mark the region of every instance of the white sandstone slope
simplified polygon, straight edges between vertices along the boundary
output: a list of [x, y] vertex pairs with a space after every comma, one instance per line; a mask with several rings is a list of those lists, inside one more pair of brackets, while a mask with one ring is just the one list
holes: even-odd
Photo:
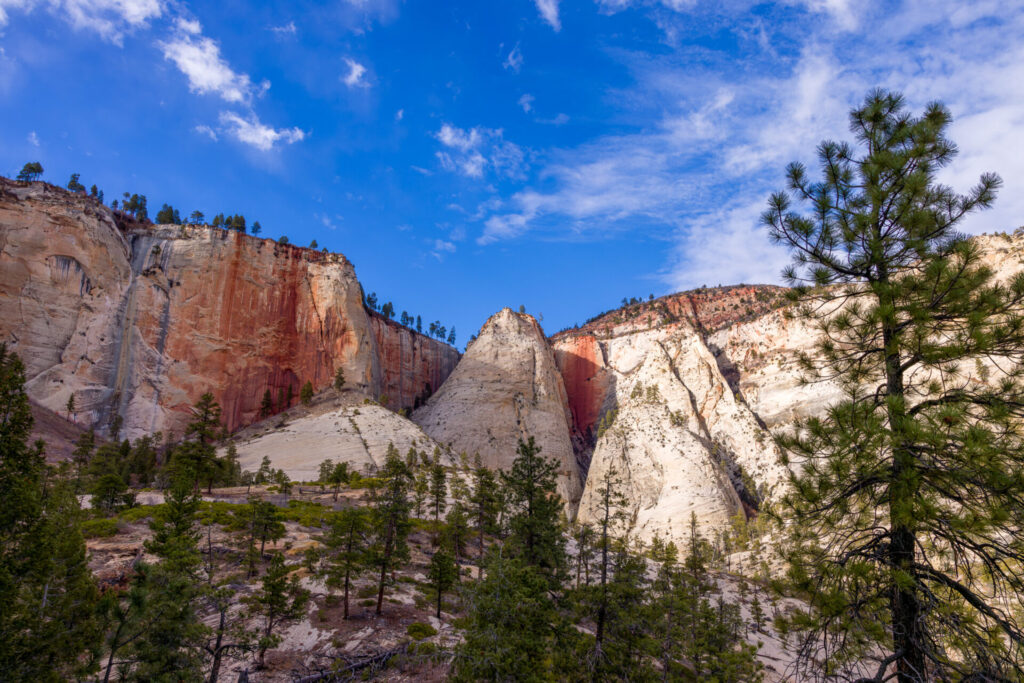
[[656, 535], [680, 541], [687, 536], [691, 512], [696, 514], [700, 528], [706, 533], [725, 527], [736, 512], [777, 494], [786, 476], [776, 446], [753, 414], [732, 392], [701, 336], [688, 323], [623, 335], [602, 342], [609, 370], [614, 374], [615, 408], [605, 420], [606, 427], [597, 440], [579, 510], [579, 521], [594, 522], [598, 509], [598, 490], [612, 467], [622, 481], [635, 535], [647, 541]]
[[495, 469], [508, 468], [515, 458], [517, 440], [533, 436], [543, 455], [559, 464], [559, 492], [570, 505], [580, 499], [581, 477], [570, 439], [571, 421], [565, 390], [548, 341], [534, 317], [505, 308], [490, 318], [483, 326], [476, 340], [471, 343], [454, 371], [427, 404], [414, 412], [412, 418], [433, 439], [471, 457], [479, 453], [485, 465]]
[[[283, 469], [293, 481], [315, 481], [319, 475], [319, 466], [325, 460], [349, 463], [351, 469], [369, 475], [383, 465], [389, 443], [393, 444], [404, 458], [410, 447], [430, 455], [438, 445], [414, 423], [382, 406], [373, 403], [339, 408], [286, 420], [284, 426], [277, 426], [278, 417], [245, 431], [235, 443], [242, 469], [254, 472], [258, 469], [263, 458], [268, 457], [274, 469]], [[442, 449], [444, 463], [454, 464]]]

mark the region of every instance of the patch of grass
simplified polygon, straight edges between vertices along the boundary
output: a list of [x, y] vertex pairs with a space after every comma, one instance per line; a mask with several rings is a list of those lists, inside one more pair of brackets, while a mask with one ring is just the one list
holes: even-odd
[[316, 502], [296, 500], [288, 500], [288, 507], [281, 510], [283, 519], [295, 522], [305, 527], [319, 527], [333, 515], [333, 511], [326, 507]]
[[97, 538], [108, 537], [116, 535], [118, 531], [118, 527], [117, 520], [101, 518], [99, 519], [92, 519], [82, 522], [81, 527], [84, 538]]
[[422, 622], [412, 622], [407, 628], [408, 635], [418, 641], [433, 636], [437, 634], [437, 630], [429, 624]]
[[376, 601], [372, 599], [365, 599], [367, 600], [362, 600], [357, 603], [361, 606], [371, 607], [376, 605]]
[[162, 511], [164, 505], [141, 506], [134, 507], [123, 511], [117, 515], [117, 519], [122, 522], [130, 524], [151, 518]]
[[372, 585], [368, 585], [360, 588], [356, 591], [356, 596], [359, 598], [365, 598], [370, 597], [376, 595], [378, 591], [377, 586]]

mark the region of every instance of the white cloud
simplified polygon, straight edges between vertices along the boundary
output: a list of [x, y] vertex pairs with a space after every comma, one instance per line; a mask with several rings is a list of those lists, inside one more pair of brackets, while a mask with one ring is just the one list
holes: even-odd
[[655, 6], [662, 6], [677, 12], [681, 12], [693, 9], [697, 5], [696, 0], [594, 0], [602, 11], [610, 14], [628, 9], [634, 7], [646, 6], [650, 7]]
[[282, 37], [295, 36], [297, 33], [297, 28], [294, 21], [290, 21], [286, 24], [281, 26], [272, 26], [268, 29], [277, 35], [277, 36]]
[[446, 123], [444, 123], [436, 136], [445, 146], [455, 148], [461, 151], [466, 151], [478, 147], [482, 141], [483, 137], [479, 128], [474, 128], [468, 131], [463, 130]]
[[262, 151], [269, 151], [279, 142], [286, 144], [298, 142], [306, 138], [307, 133], [296, 127], [288, 129], [278, 129], [262, 124], [254, 114], [245, 119], [235, 112], [221, 112], [220, 120], [225, 132], [239, 141], [254, 147]]
[[27, 137], [27, 142], [33, 146], [38, 147], [40, 146], [40, 142], [36, 132], [31, 130]]
[[402, 121], [404, 117], [404, 109], [400, 109], [396, 112], [395, 116], [395, 120], [398, 121]]
[[521, 178], [525, 168], [525, 154], [519, 146], [503, 139], [503, 130], [477, 127], [466, 130], [444, 123], [435, 137], [448, 149], [435, 152], [440, 164], [446, 170], [459, 173], [472, 178], [482, 178], [488, 169], [500, 176], [510, 178]]
[[541, 17], [557, 32], [561, 30], [561, 25], [559, 15], [559, 0], [534, 0]]
[[518, 103], [525, 113], [529, 113], [533, 108], [532, 104], [536, 98], [530, 94], [524, 94], [518, 99]]
[[560, 126], [566, 124], [570, 120], [569, 116], [564, 113], [558, 113], [555, 117], [548, 119], [537, 119], [538, 123]]
[[104, 39], [120, 45], [126, 32], [146, 27], [151, 20], [158, 18], [163, 15], [164, 3], [160, 0], [0, 0], [0, 27], [9, 21], [9, 11], [14, 10], [30, 11], [39, 6], [45, 6], [56, 16], [65, 20], [77, 29], [94, 31]]
[[217, 141], [218, 137], [217, 132], [211, 127], [207, 125], [198, 125], [193, 128], [194, 132], [207, 137], [213, 141]]
[[[900, 5], [882, 7], [849, 3], [804, 3], [811, 12], [829, 14], [832, 22], [811, 16], [794, 25], [767, 25], [770, 42], [796, 41], [796, 56], [764, 50], [757, 60], [737, 66], [711, 59], [700, 69], [660, 55], [624, 54], [622, 58], [637, 80], [632, 88], [615, 93], [640, 132], [598, 137], [578, 147], [543, 152], [534, 181], [482, 212], [483, 228], [477, 241], [484, 244], [535, 232], [589, 238], [617, 231], [636, 231], [674, 242], [661, 277], [675, 288], [744, 281], [776, 281], [788, 255], [771, 245], [758, 219], [770, 192], [785, 187], [784, 166], [794, 160], [805, 162], [816, 176], [815, 148], [823, 138], [849, 140], [848, 113], [874, 85], [903, 91], [914, 114], [935, 98], [947, 103], [955, 118], [949, 134], [962, 153], [938, 178], [962, 192], [973, 185], [983, 171], [997, 171], [1006, 181], [993, 210], [972, 215], [963, 225], [967, 233], [1012, 229], [1024, 223], [1024, 157], [1013, 143], [1024, 128], [1024, 46], [1013, 37], [1024, 34], [1024, 6], [993, 3], [969, 6], [908, 0]], [[610, 10], [640, 3], [606, 2]]]
[[850, 0], [787, 0], [787, 4], [794, 4], [803, 6], [811, 12], [829, 14], [840, 28], [847, 31], [852, 31], [858, 27], [859, 18], [853, 8], [860, 3], [855, 3]]
[[502, 66], [507, 70], [510, 70], [518, 74], [524, 62], [524, 59], [522, 53], [518, 43], [517, 43], [509, 53]]
[[366, 82], [364, 78], [367, 71], [366, 67], [358, 62], [349, 58], [344, 59], [349, 69], [348, 73], [342, 77], [343, 82], [350, 88], [360, 87], [359, 88], [369, 87], [369, 83]]
[[157, 42], [165, 58], [173, 62], [188, 79], [190, 91], [200, 94], [213, 93], [230, 103], [247, 103], [256, 95], [266, 91], [270, 84], [266, 80], [257, 89], [247, 74], [235, 72], [221, 55], [219, 44], [210, 38], [202, 36], [199, 22], [192, 20], [179, 19], [176, 24], [177, 30], [173, 38], [165, 42]]

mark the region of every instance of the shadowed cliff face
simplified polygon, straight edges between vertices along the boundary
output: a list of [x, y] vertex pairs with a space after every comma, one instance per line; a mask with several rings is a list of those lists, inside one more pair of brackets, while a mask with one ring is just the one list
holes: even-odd
[[31, 398], [53, 411], [61, 411], [74, 393], [77, 423], [104, 430], [116, 414], [124, 420], [122, 435], [132, 437], [158, 430], [180, 436], [190, 406], [204, 391], [211, 391], [222, 406], [225, 425], [232, 430], [258, 419], [263, 393], [269, 390], [276, 405], [290, 393], [294, 404], [302, 384], [310, 380], [316, 390], [331, 385], [337, 368], [343, 369], [348, 384], [376, 397], [387, 396], [389, 407], [411, 407], [439, 386], [458, 362], [457, 350], [366, 312], [353, 266], [343, 256], [283, 245], [234, 232], [202, 227], [116, 225], [113, 213], [91, 200], [37, 183], [27, 186], [6, 182], [0, 189], [0, 333], [27, 362]]

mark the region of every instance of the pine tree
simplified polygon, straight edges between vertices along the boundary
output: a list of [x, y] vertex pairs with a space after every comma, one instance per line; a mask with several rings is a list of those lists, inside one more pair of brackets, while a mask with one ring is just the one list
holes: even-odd
[[[255, 575], [257, 560], [262, 560], [265, 554], [265, 546], [267, 541], [275, 542], [284, 535], [285, 529], [276, 506], [269, 502], [252, 496], [249, 501], [249, 507], [239, 513], [242, 517], [240, 526], [245, 530], [245, 551], [248, 568], [248, 577]], [[260, 548], [257, 552], [257, 542]]]
[[82, 654], [98, 645], [99, 634], [95, 620], [96, 587], [86, 562], [85, 545], [79, 527], [81, 513], [72, 487], [63, 475], [47, 477], [41, 440], [30, 446], [28, 442], [33, 422], [25, 387], [24, 365], [0, 342], [0, 522], [0, 671], [12, 680], [57, 681], [84, 675]]
[[173, 460], [174, 467], [183, 476], [190, 478], [193, 482], [195, 491], [198, 493], [200, 482], [206, 482], [208, 493], [212, 491], [212, 486], [220, 470], [220, 465], [216, 453], [215, 441], [219, 438], [224, 429], [220, 422], [221, 409], [210, 392], [203, 394], [192, 409], [192, 419], [186, 428], [186, 436], [190, 437], [176, 449]]
[[427, 576], [436, 595], [436, 618], [441, 619], [442, 598], [444, 593], [458, 582], [458, 566], [452, 553], [446, 547], [440, 547], [433, 555], [429, 564]]
[[343, 367], [338, 367], [335, 374], [333, 385], [336, 391], [340, 391], [344, 388], [345, 384], [345, 376]]
[[208, 632], [202, 647], [209, 661], [209, 673], [206, 683], [217, 683], [221, 667], [225, 657], [239, 658], [252, 648], [252, 636], [244, 627], [246, 614], [241, 610], [233, 609], [237, 601], [237, 591], [234, 587], [235, 577], [230, 574], [223, 575], [217, 561], [218, 553], [215, 552], [212, 541], [212, 522], [206, 526], [206, 549], [203, 566], [205, 582], [202, 598], [208, 612], [216, 616], [216, 623]]
[[344, 619], [349, 619], [349, 594], [352, 580], [368, 569], [368, 556], [370, 529], [369, 513], [363, 508], [345, 508], [332, 517], [327, 532], [324, 537], [324, 543], [327, 549], [326, 565], [327, 587], [332, 588], [342, 587], [343, 599]]
[[517, 456], [509, 470], [500, 473], [510, 511], [509, 525], [510, 535], [506, 543], [513, 555], [522, 558], [524, 565], [537, 567], [550, 578], [553, 586], [557, 586], [566, 565], [565, 542], [561, 520], [562, 502], [557, 493], [558, 465], [540, 456], [541, 449], [531, 435], [527, 442], [519, 441]]
[[533, 682], [558, 680], [551, 664], [556, 641], [557, 625], [560, 619], [555, 602], [549, 597], [550, 579], [536, 567], [524, 565], [522, 561], [505, 555], [499, 546], [491, 550], [485, 563], [487, 576], [473, 586], [467, 597], [469, 605], [463, 642], [457, 647], [452, 667], [452, 680], [464, 682], [487, 681], [526, 681]]
[[477, 535], [478, 556], [478, 567], [482, 571], [484, 556], [484, 544], [485, 534], [492, 534], [497, 532], [498, 519], [500, 511], [500, 499], [496, 480], [493, 473], [483, 465], [480, 457], [477, 453], [474, 460], [473, 477], [473, 490], [470, 500], [472, 507], [471, 511]]
[[250, 230], [252, 235], [257, 236], [262, 232], [262, 227], [259, 221], [254, 221], [252, 225]]
[[44, 171], [42, 165], [38, 162], [28, 162], [23, 167], [15, 179], [26, 182], [37, 181]]
[[598, 582], [591, 598], [595, 628], [595, 644], [591, 665], [597, 671], [601, 670], [605, 656], [604, 650], [605, 626], [608, 616], [610, 599], [609, 590], [609, 572], [614, 569], [611, 556], [613, 551], [612, 545], [615, 539], [615, 529], [625, 522], [625, 500], [620, 491], [622, 483], [613, 465], [605, 473], [604, 477], [597, 489], [598, 505], [597, 540], [598, 561], [597, 559]]
[[148, 571], [148, 611], [152, 615], [146, 634], [132, 646], [130, 659], [134, 661], [133, 680], [146, 681], [173, 681], [202, 679], [202, 644], [207, 632], [199, 617], [201, 590], [201, 558], [198, 546], [199, 535], [196, 525], [196, 516], [200, 502], [198, 496], [193, 493], [190, 479], [179, 478], [173, 484], [162, 510], [151, 523], [153, 534], [144, 547], [160, 560]]
[[308, 406], [311, 404], [314, 393], [314, 390], [311, 381], [307, 381], [300, 389], [300, 400], [303, 405]]
[[266, 389], [260, 404], [260, 417], [267, 417], [273, 414], [274, 407], [270, 389]]
[[252, 615], [260, 618], [262, 622], [257, 634], [257, 668], [261, 669], [265, 668], [265, 655], [268, 649], [275, 647], [280, 643], [282, 637], [277, 631], [283, 624], [301, 619], [304, 614], [310, 596], [309, 591], [301, 587], [297, 577], [292, 577], [281, 553], [275, 553], [272, 559], [267, 572], [262, 579], [260, 591], [247, 600]]
[[369, 550], [370, 564], [379, 571], [378, 590], [376, 614], [381, 616], [385, 590], [391, 572], [410, 558], [407, 537], [411, 529], [410, 506], [408, 498], [411, 474], [394, 445], [389, 443], [384, 466], [379, 476], [382, 482], [371, 490], [371, 518], [375, 536]]
[[80, 177], [80, 173], [72, 173], [69, 181], [67, 185], [67, 189], [73, 192], [79, 193], [85, 193], [87, 188], [79, 181]]
[[432, 463], [430, 469], [429, 492], [429, 500], [430, 508], [433, 514], [434, 530], [434, 545], [437, 545], [440, 528], [440, 516], [446, 510], [447, 496], [447, 475], [445, 467], [440, 463], [440, 450], [435, 447]]
[[76, 442], [72, 454], [72, 461], [74, 464], [76, 472], [76, 490], [80, 489], [81, 485], [81, 478], [93, 455], [95, 448], [95, 434], [92, 430], [82, 433]]
[[[805, 634], [800, 671], [824, 660], [830, 672], [852, 671], [876, 659], [877, 677], [907, 683], [929, 680], [1006, 680], [1024, 676], [1024, 633], [1008, 607], [1024, 599], [1024, 578], [1018, 569], [1024, 559], [1024, 469], [1024, 390], [1020, 361], [1024, 346], [1024, 274], [998, 284], [975, 244], [955, 231], [963, 217], [992, 203], [1001, 180], [988, 173], [964, 196], [936, 182], [936, 173], [953, 159], [958, 149], [945, 136], [952, 117], [940, 103], [929, 104], [920, 118], [908, 113], [901, 95], [875, 90], [849, 117], [859, 148], [826, 140], [818, 148], [824, 178], [813, 183], [800, 163], [788, 167], [789, 193], [773, 194], [763, 219], [774, 241], [794, 251], [794, 264], [786, 272], [799, 308], [822, 333], [815, 355], [802, 359], [810, 379], [833, 378], [847, 391], [847, 398], [830, 407], [824, 416], [800, 422], [793, 434], [781, 441], [792, 465], [792, 490], [780, 507], [790, 530], [789, 579], [810, 601], [788, 624]], [[791, 207], [792, 196], [809, 204], [812, 210], [804, 216]]]

